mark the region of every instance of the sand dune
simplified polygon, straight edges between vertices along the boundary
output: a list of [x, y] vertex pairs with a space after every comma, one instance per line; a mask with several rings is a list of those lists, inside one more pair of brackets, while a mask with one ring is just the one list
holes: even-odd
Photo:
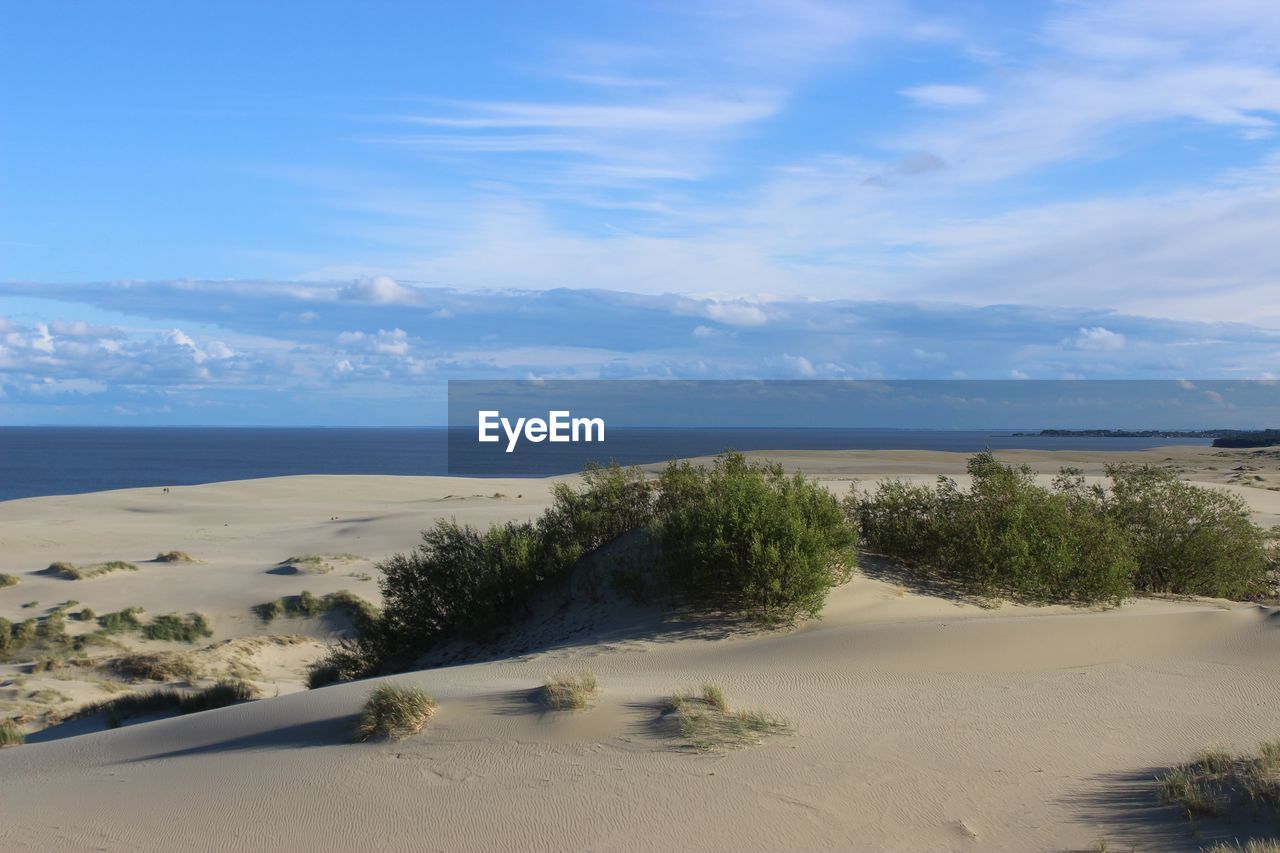
[[[425, 733], [397, 743], [350, 744], [351, 724], [373, 682], [295, 692], [235, 707], [67, 738], [56, 726], [0, 754], [0, 849], [657, 849], [1086, 850], [1104, 838], [1113, 849], [1197, 849], [1223, 830], [1206, 823], [1194, 839], [1179, 815], [1154, 803], [1151, 776], [1208, 743], [1243, 751], [1280, 732], [1280, 611], [1216, 600], [1140, 600], [1108, 611], [1006, 605], [991, 609], [922, 593], [873, 565], [832, 594], [821, 620], [790, 629], [742, 632], [682, 621], [642, 608], [578, 604], [556, 622], [546, 618], [512, 641], [510, 657], [395, 676], [390, 681], [424, 686], [440, 704]], [[433, 516], [479, 522], [532, 516], [546, 503], [550, 481], [471, 481], [440, 478], [305, 477], [188, 487], [160, 496], [141, 490], [0, 504], [0, 571], [21, 574], [23, 584], [0, 592], [0, 616], [18, 617], [17, 601], [75, 597], [101, 611], [119, 602], [210, 613], [217, 641], [265, 631], [246, 611], [251, 604], [299, 589], [375, 591], [338, 569], [323, 575], [275, 576], [264, 571], [293, 553], [353, 553], [372, 561], [409, 546]], [[795, 730], [742, 750], [699, 755], [680, 748], [658, 707], [673, 689], [717, 682], [734, 704], [784, 715]], [[783, 454], [786, 460], [844, 487], [848, 478], [900, 473], [929, 477], [963, 464], [951, 454]], [[174, 547], [207, 561], [199, 565], [141, 565], [139, 572], [72, 582], [30, 576], [50, 560], [139, 559]], [[603, 689], [592, 709], [549, 713], [528, 698], [549, 672], [592, 670]], [[1279, 492], [1225, 482], [1208, 450], [1168, 450], [1205, 480], [1242, 490], [1263, 520], [1280, 514]], [[1054, 456], [1039, 453], [1033, 463], [1054, 470]]]

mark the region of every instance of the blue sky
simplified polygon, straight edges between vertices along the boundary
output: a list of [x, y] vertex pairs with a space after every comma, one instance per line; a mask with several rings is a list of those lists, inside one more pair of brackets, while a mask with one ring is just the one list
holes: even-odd
[[306, 3], [0, 2], [0, 423], [405, 424], [440, 421], [446, 378], [1267, 378], [1280, 368], [1280, 13], [1271, 1], [971, 3], [965, 2]]

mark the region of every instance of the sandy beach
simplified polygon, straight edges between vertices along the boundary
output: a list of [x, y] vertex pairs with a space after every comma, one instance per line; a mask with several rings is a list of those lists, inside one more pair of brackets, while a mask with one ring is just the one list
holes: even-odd
[[[952, 850], [1198, 849], [1241, 828], [1204, 822], [1194, 837], [1180, 814], [1155, 802], [1152, 777], [1209, 744], [1244, 753], [1280, 732], [1280, 608], [1212, 599], [1136, 599], [1116, 608], [985, 606], [923, 589], [887, 561], [867, 554], [853, 580], [833, 591], [820, 619], [770, 630], [673, 617], [659, 608], [605, 601], [543, 610], [491, 659], [307, 691], [306, 668], [346, 626], [336, 617], [260, 619], [250, 608], [284, 596], [345, 590], [378, 604], [375, 563], [416, 544], [419, 531], [441, 517], [479, 525], [534, 517], [548, 505], [554, 479], [473, 480], [441, 477], [306, 476], [20, 500], [0, 504], [0, 569], [21, 581], [0, 591], [0, 616], [17, 622], [72, 599], [100, 614], [136, 606], [150, 614], [202, 612], [213, 635], [190, 645], [123, 634], [115, 651], [186, 651], [198, 661], [206, 680], [238, 670], [266, 699], [174, 719], [140, 719], [110, 731], [100, 719], [56, 722], [80, 705], [117, 695], [124, 681], [90, 662], [36, 674], [17, 664], [0, 667], [0, 718], [19, 718], [29, 733], [26, 745], [0, 750], [0, 850], [348, 849], [607, 850], [809, 849]], [[1263, 527], [1280, 523], [1280, 453], [1167, 447], [1139, 453], [1001, 451], [1000, 460], [1027, 463], [1047, 478], [1067, 464], [1098, 478], [1104, 464], [1122, 459], [1169, 466], [1188, 479], [1241, 494]], [[698, 755], [677, 747], [660, 709], [664, 696], [709, 682], [717, 683], [734, 704], [783, 715], [794, 729], [744, 749]], [[928, 481], [941, 474], [963, 477], [965, 455], [912, 451], [758, 453], [817, 478], [836, 493], [886, 476]], [[351, 723], [375, 682], [421, 685], [440, 705], [426, 730], [405, 741], [351, 744]], [[594, 672], [602, 691], [591, 709], [550, 713], [528, 700], [549, 673]], [[86, 565], [130, 561], [138, 568], [71, 581], [40, 572], [56, 560]], [[170, 549], [185, 551], [196, 563], [149, 562]]]

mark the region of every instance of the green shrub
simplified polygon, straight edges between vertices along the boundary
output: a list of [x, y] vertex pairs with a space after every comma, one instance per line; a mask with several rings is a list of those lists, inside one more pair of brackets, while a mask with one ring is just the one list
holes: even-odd
[[577, 675], [555, 674], [545, 680], [541, 693], [542, 702], [549, 707], [558, 710], [578, 710], [586, 708], [590, 701], [599, 691], [598, 683], [594, 675], [588, 672], [583, 672]]
[[21, 745], [25, 743], [25, 736], [21, 729], [14, 723], [6, 720], [7, 721], [0, 721], [0, 748], [11, 746]]
[[89, 607], [85, 607], [77, 613], [74, 618], [82, 622], [94, 621], [96, 617], [95, 611]]
[[280, 599], [255, 605], [250, 609], [264, 622], [268, 624], [284, 614], [284, 604]]
[[56, 610], [45, 617], [38, 627], [36, 636], [49, 642], [60, 643], [67, 641], [65, 627], [65, 616], [61, 610]]
[[1263, 590], [1268, 570], [1267, 534], [1251, 521], [1248, 506], [1238, 495], [1186, 483], [1165, 469], [1130, 464], [1108, 465], [1106, 471], [1114, 484], [1107, 499], [1107, 511], [1121, 525], [1130, 540], [1138, 564], [1135, 580], [1137, 590], [1243, 599], [1255, 597]]
[[142, 625], [140, 617], [143, 612], [143, 608], [133, 607], [120, 611], [107, 613], [97, 618], [98, 624], [105, 633], [112, 634], [141, 629]]
[[383, 736], [393, 740], [404, 738], [421, 731], [436, 709], [436, 702], [421, 688], [384, 684], [374, 690], [367, 699], [353, 739], [359, 743], [377, 736]]
[[718, 456], [711, 468], [697, 468], [687, 462], [673, 462], [661, 475], [657, 504], [658, 538], [662, 563], [674, 583], [695, 605], [717, 610], [747, 613], [766, 622], [818, 615], [830, 587], [846, 579], [856, 565], [857, 533], [842, 514], [839, 501], [826, 489], [798, 474], [787, 477], [779, 464], [752, 463], [739, 453]]
[[30, 644], [35, 641], [37, 634], [37, 621], [33, 618], [18, 623], [14, 623], [11, 628], [12, 648], [18, 649]]
[[192, 613], [184, 617], [178, 614], [167, 614], [156, 617], [143, 628], [143, 636], [153, 640], [165, 640], [192, 643], [199, 639], [213, 635], [204, 614]]
[[2, 588], [16, 585], [20, 582], [20, 578], [14, 575], [8, 574], [0, 573], [0, 588]]
[[1109, 513], [1101, 491], [1086, 487], [1080, 472], [1066, 468], [1049, 489], [1038, 485], [1030, 468], [1004, 465], [987, 451], [969, 459], [970, 488], [964, 491], [950, 478], [940, 477], [934, 487], [882, 481], [871, 494], [852, 493], [846, 501], [846, 511], [856, 519], [869, 546], [895, 559], [928, 569], [967, 593], [990, 598], [1004, 597], [1033, 602], [1063, 601], [1075, 603], [1118, 602], [1132, 594], [1137, 563], [1124, 527]]

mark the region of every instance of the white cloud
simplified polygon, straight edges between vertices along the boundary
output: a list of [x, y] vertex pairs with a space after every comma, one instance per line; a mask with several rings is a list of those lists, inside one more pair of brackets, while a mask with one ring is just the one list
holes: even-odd
[[384, 275], [379, 275], [362, 279], [340, 290], [339, 295], [341, 299], [384, 305], [391, 304], [416, 304], [419, 300], [419, 295], [415, 289], [400, 284], [391, 277]]
[[1126, 342], [1125, 336], [1107, 329], [1101, 326], [1086, 328], [1081, 328], [1074, 341], [1076, 347], [1083, 350], [1106, 351], [1115, 351], [1124, 349]]
[[984, 103], [988, 100], [987, 94], [981, 89], [973, 86], [950, 84], [933, 84], [907, 88], [901, 91], [901, 94], [921, 104], [940, 107], [961, 107], [978, 105]]

